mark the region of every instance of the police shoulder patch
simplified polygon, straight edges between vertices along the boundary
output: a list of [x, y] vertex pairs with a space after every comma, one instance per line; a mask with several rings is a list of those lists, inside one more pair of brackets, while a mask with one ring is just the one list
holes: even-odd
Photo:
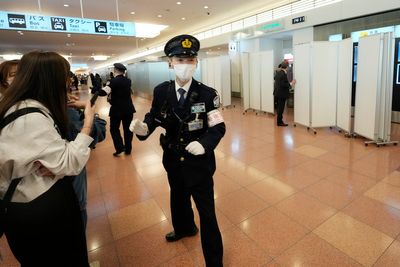
[[215, 108], [219, 108], [220, 104], [220, 99], [218, 95], [216, 95], [213, 100], [213, 103]]

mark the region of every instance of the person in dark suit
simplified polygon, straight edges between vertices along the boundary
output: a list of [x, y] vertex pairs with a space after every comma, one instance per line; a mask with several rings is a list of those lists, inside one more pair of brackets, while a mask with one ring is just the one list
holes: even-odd
[[285, 107], [286, 101], [289, 97], [289, 91], [295, 83], [295, 79], [291, 84], [288, 80], [287, 73], [288, 64], [285, 60], [280, 64], [280, 68], [276, 73], [274, 79], [274, 93], [273, 93], [276, 99], [277, 105], [277, 126], [288, 126], [288, 124], [284, 123], [283, 118], [283, 112]]
[[155, 87], [152, 105], [150, 112], [146, 114], [143, 122], [136, 119], [132, 121], [130, 128], [140, 140], [144, 140], [159, 126], [166, 130], [165, 134], [161, 134], [160, 143], [163, 149], [163, 164], [168, 176], [170, 188], [170, 200], [173, 230], [164, 237], [171, 243], [184, 237], [196, 235], [199, 231], [194, 221], [194, 216], [190, 199], [192, 197], [199, 213], [200, 221], [202, 247], [206, 266], [218, 267], [223, 265], [223, 244], [215, 212], [213, 177], [216, 167], [214, 150], [225, 133], [225, 124], [221, 113], [218, 109], [220, 101], [216, 90], [201, 83], [192, 78], [197, 66], [197, 53], [200, 47], [200, 43], [195, 37], [188, 35], [180, 35], [171, 39], [165, 46], [164, 51], [169, 59], [169, 66], [175, 70], [175, 81], [167, 81]]
[[[124, 76], [127, 67], [120, 63], [114, 63], [114, 71], [115, 77], [106, 83], [106, 86], [101, 89], [99, 95], [104, 96], [111, 94], [111, 97], [109, 102], [111, 105], [109, 113], [110, 119], [110, 131], [115, 149], [114, 156], [117, 156], [123, 152], [127, 155], [131, 154], [133, 134], [129, 129], [129, 125], [133, 118], [133, 115], [136, 111], [131, 96], [131, 80]], [[123, 140], [119, 129], [122, 121], [124, 138]]]

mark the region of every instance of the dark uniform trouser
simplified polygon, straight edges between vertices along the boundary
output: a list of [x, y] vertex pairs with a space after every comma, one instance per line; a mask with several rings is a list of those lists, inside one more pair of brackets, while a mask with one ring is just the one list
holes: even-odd
[[287, 100], [286, 98], [282, 98], [278, 97], [277, 100], [277, 124], [282, 123], [283, 123], [283, 113], [285, 106], [286, 100]]
[[[116, 151], [121, 151], [125, 148], [126, 153], [127, 152], [131, 152], [132, 148], [132, 144], [133, 134], [129, 129], [129, 126], [133, 118], [133, 113], [129, 114], [121, 115], [119, 114], [110, 116], [110, 131], [113, 141], [114, 146]], [[124, 135], [124, 140], [122, 140], [122, 137], [120, 131], [120, 125], [122, 120], [122, 122]]]
[[[205, 180], [209, 182], [191, 187], [185, 187], [183, 182], [170, 184], [171, 189], [170, 196], [171, 213], [173, 226], [176, 233], [181, 234], [192, 232], [195, 226], [193, 210], [192, 210], [190, 198], [192, 196], [198, 210], [200, 219], [200, 228], [202, 248], [207, 267], [219, 267], [223, 266], [223, 247], [221, 234], [218, 225], [215, 212], [214, 194], [213, 187], [213, 182], [212, 178], [206, 178]], [[169, 181], [177, 181], [176, 179], [183, 181], [178, 173], [168, 173], [168, 177]]]

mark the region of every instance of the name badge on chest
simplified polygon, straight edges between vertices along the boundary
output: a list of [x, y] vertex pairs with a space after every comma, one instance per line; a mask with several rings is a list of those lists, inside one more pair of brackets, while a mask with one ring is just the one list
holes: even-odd
[[199, 119], [195, 119], [197, 120], [194, 120], [188, 123], [188, 129], [189, 131], [193, 131], [198, 130], [203, 128], [203, 120]]
[[203, 103], [196, 103], [191, 106], [191, 113], [196, 113], [196, 114], [205, 112], [206, 110], [204, 101]]

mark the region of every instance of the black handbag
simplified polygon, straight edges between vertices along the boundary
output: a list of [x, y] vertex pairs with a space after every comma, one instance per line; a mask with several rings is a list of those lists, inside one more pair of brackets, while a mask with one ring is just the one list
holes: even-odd
[[[6, 223], [7, 209], [11, 200], [15, 190], [19, 182], [21, 181], [22, 177], [18, 177], [20, 178], [13, 178], [2, 200], [0, 200], [0, 238], [4, 233]], [[2, 129], [11, 122], [18, 118], [18, 117], [23, 116], [29, 113], [37, 112], [41, 113], [46, 116], [43, 111], [38, 108], [30, 107], [26, 108], [23, 108], [15, 111], [11, 113], [5, 117], [0, 121], [0, 129]]]

